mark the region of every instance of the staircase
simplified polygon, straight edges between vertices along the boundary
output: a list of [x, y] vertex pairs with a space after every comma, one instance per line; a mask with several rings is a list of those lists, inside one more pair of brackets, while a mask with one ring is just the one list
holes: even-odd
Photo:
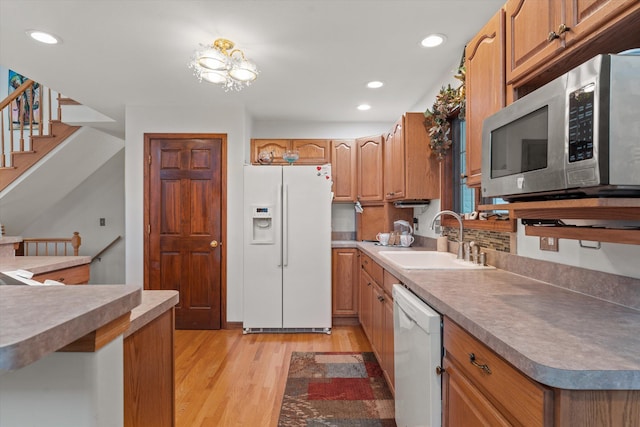
[[[6, 188], [56, 147], [81, 127], [66, 124], [61, 121], [61, 107], [57, 108], [58, 119], [52, 119], [51, 102], [51, 89], [46, 89], [28, 79], [0, 103], [0, 148], [0, 192]], [[48, 126], [43, 126], [43, 111], [48, 105]], [[8, 124], [8, 131], [5, 132], [5, 116]], [[40, 124], [35, 126], [29, 126], [29, 122]], [[17, 112], [18, 122], [14, 119]], [[62, 97], [58, 96], [59, 105]], [[36, 104], [36, 108], [28, 108]]]
[[[62, 104], [69, 104], [68, 99], [53, 95], [57, 105], [52, 105], [51, 91], [47, 90], [39, 104], [48, 118], [36, 117], [25, 118], [26, 124], [17, 120], [14, 100], [27, 88], [28, 80], [1, 102], [0, 129], [1, 138], [0, 151], [0, 223], [6, 226], [7, 235], [20, 235], [35, 224], [50, 224], [57, 229], [60, 225], [55, 225], [60, 216], [60, 211], [50, 211], [124, 148], [124, 140], [91, 127], [99, 113], [89, 108], [77, 104], [64, 108], [66, 119], [74, 125], [62, 121]], [[51, 118], [51, 110], [57, 110], [56, 118]], [[29, 122], [38, 123], [38, 126], [28, 126]], [[89, 117], [92, 122], [87, 124], [84, 117]], [[40, 86], [40, 94], [44, 94], [44, 88]], [[10, 108], [14, 105], [13, 118]], [[91, 237], [89, 232], [82, 232]], [[23, 117], [22, 111], [18, 117]]]

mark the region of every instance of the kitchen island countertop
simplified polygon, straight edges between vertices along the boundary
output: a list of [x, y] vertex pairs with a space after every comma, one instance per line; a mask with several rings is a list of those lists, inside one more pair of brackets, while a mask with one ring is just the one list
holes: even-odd
[[0, 286], [0, 371], [20, 369], [60, 349], [117, 318], [129, 312], [141, 303], [141, 288], [128, 285], [44, 286], [12, 285], [14, 286]]
[[[457, 323], [529, 377], [545, 385], [564, 389], [583, 390], [640, 390], [640, 311], [502, 270], [409, 270], [400, 268], [377, 254], [382, 249], [372, 243], [358, 242], [358, 247], [370, 256], [437, 311]], [[381, 248], [387, 250], [409, 250], [391, 248]]]

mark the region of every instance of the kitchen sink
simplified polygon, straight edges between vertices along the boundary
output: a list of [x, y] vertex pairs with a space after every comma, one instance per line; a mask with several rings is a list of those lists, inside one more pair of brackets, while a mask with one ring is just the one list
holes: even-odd
[[478, 270], [495, 269], [495, 267], [479, 265], [472, 262], [457, 259], [455, 254], [446, 252], [426, 251], [381, 251], [378, 254], [399, 267], [405, 269], [417, 269], [460, 270]]

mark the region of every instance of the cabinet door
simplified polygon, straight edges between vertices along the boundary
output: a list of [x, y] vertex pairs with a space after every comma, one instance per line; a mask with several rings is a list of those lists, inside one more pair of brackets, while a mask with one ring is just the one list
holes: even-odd
[[353, 317], [358, 315], [358, 283], [357, 279], [358, 265], [357, 249], [349, 248], [332, 249], [332, 298], [333, 304], [332, 315], [336, 317]]
[[443, 379], [443, 427], [450, 427], [485, 426], [489, 427], [506, 426], [512, 426], [502, 415], [464, 375], [457, 368], [448, 357], [444, 357], [443, 364], [445, 371]]
[[312, 139], [304, 139], [300, 140], [291, 140], [291, 149], [299, 151], [299, 159], [294, 163], [301, 165], [320, 165], [330, 163], [331, 155], [330, 144], [330, 140]]
[[504, 13], [501, 9], [468, 44], [465, 51], [466, 65], [466, 165], [467, 185], [471, 187], [481, 186], [482, 149], [482, 128], [484, 119], [502, 108], [505, 104], [505, 90], [504, 67], [505, 60], [504, 49]]
[[394, 125], [388, 136], [384, 142], [384, 186], [385, 200], [397, 200], [405, 197], [405, 183], [404, 142], [404, 128], [403, 117], [401, 117]]
[[334, 195], [334, 202], [355, 202], [357, 189], [356, 184], [357, 177], [356, 172], [356, 149], [354, 140], [335, 140], [331, 142], [331, 159]]
[[359, 271], [359, 279], [360, 283], [359, 290], [359, 320], [365, 334], [368, 338], [370, 343], [372, 340], [372, 291], [374, 284], [373, 279], [361, 268]]
[[567, 43], [586, 37], [591, 33], [600, 30], [605, 23], [612, 22], [617, 19], [617, 15], [634, 5], [637, 5], [637, 0], [565, 0], [566, 6], [565, 18], [566, 24], [569, 28], [565, 35]]
[[382, 355], [383, 345], [384, 317], [384, 299], [385, 301], [384, 293], [381, 287], [374, 283], [372, 291], [372, 327], [371, 325], [372, 334], [370, 341], [374, 352], [380, 364], [383, 369], [384, 360]]
[[402, 133], [404, 142], [403, 150], [404, 184], [403, 190], [404, 198], [409, 200], [424, 199], [435, 199], [440, 198], [440, 166], [436, 157], [432, 153], [429, 145], [430, 141], [425, 125], [425, 118], [423, 113], [407, 112], [404, 116]]
[[382, 349], [381, 353], [382, 361], [382, 367], [386, 375], [390, 388], [395, 392], [394, 359], [394, 330], [393, 307], [393, 300], [390, 294], [385, 293], [383, 326], [382, 343]]
[[272, 153], [273, 159], [272, 164], [279, 165], [286, 164], [286, 161], [282, 157], [284, 153], [289, 147], [289, 140], [283, 139], [251, 139], [251, 160], [252, 164], [259, 164], [258, 159], [259, 154], [264, 151]]
[[565, 46], [565, 38], [562, 37], [548, 41], [549, 34], [558, 30], [558, 26], [563, 22], [563, 8], [564, 0], [508, 0], [505, 6], [506, 16], [506, 44], [507, 54], [506, 80], [508, 85], [517, 80], [555, 54]]
[[383, 151], [382, 136], [369, 137], [356, 139], [357, 161], [357, 199], [362, 202], [383, 202]]

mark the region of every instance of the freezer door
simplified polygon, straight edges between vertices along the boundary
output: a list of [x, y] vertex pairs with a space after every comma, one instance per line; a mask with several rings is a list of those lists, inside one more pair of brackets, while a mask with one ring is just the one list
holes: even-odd
[[323, 166], [283, 166], [283, 328], [331, 328], [331, 188], [332, 184], [330, 165]]
[[[243, 268], [244, 278], [243, 301], [243, 328], [282, 328], [282, 270], [281, 209], [282, 167], [254, 166], [246, 165], [244, 169], [244, 190], [243, 247], [244, 253]], [[254, 210], [260, 206], [273, 208], [272, 221], [274, 239], [257, 238], [254, 229]]]

